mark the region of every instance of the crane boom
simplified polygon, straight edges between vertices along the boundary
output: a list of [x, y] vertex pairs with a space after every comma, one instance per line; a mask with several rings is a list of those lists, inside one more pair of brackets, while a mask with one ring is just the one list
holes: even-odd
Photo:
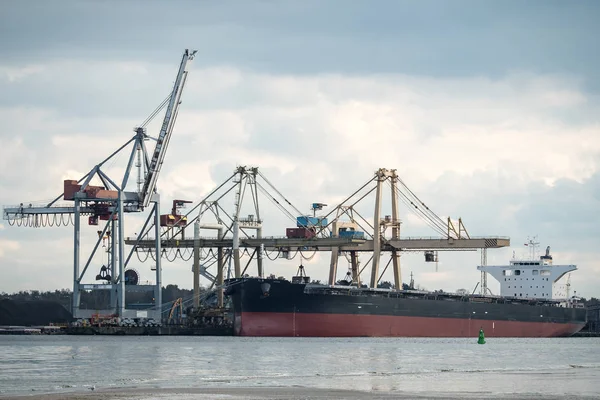
[[148, 206], [152, 198], [152, 194], [155, 190], [156, 184], [171, 136], [172, 132], [177, 116], [182, 92], [185, 84], [187, 73], [186, 66], [188, 61], [193, 59], [196, 51], [189, 51], [187, 48], [184, 52], [174, 85], [168, 104], [160, 132], [157, 139], [156, 144], [144, 182], [140, 195], [140, 202], [144, 207]]

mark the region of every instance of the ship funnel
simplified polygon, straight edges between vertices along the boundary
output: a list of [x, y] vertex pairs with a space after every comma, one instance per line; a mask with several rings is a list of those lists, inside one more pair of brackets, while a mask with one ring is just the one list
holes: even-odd
[[552, 260], [552, 257], [550, 253], [550, 246], [547, 246], [546, 250], [545, 255], [540, 257], [541, 260]]

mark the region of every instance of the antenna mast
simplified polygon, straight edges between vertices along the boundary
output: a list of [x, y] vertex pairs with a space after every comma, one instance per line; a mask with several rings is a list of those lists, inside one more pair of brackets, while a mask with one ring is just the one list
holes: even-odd
[[536, 241], [537, 239], [537, 235], [530, 239], [529, 236], [526, 244], [524, 245], [529, 247], [530, 255], [530, 260], [535, 260], [536, 258], [536, 249], [537, 247], [540, 243]]

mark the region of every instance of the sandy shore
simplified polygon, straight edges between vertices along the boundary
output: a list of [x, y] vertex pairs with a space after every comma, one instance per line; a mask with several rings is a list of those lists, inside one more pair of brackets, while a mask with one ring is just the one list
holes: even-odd
[[154, 400], [178, 399], [183, 400], [225, 399], [234, 400], [248, 400], [271, 399], [285, 400], [332, 399], [447, 399], [451, 400], [468, 399], [496, 399], [515, 400], [519, 399], [530, 400], [536, 399], [549, 400], [569, 399], [574, 400], [584, 400], [599, 399], [599, 397], [593, 397], [576, 395], [570, 396], [541, 396], [537, 394], [510, 394], [470, 393], [431, 393], [398, 392], [388, 393], [336, 390], [312, 388], [294, 387], [277, 388], [273, 387], [255, 388], [234, 387], [236, 388], [169, 389], [107, 389], [82, 392], [59, 393], [53, 394], [34, 394], [19, 396], [0, 396], [1, 400], [22, 400], [26, 399], [39, 400]]

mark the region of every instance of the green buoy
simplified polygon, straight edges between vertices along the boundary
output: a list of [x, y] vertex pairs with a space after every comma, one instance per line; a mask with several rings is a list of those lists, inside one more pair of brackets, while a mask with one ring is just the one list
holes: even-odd
[[483, 329], [481, 328], [479, 332], [478, 343], [479, 344], [484, 344], [486, 343]]

